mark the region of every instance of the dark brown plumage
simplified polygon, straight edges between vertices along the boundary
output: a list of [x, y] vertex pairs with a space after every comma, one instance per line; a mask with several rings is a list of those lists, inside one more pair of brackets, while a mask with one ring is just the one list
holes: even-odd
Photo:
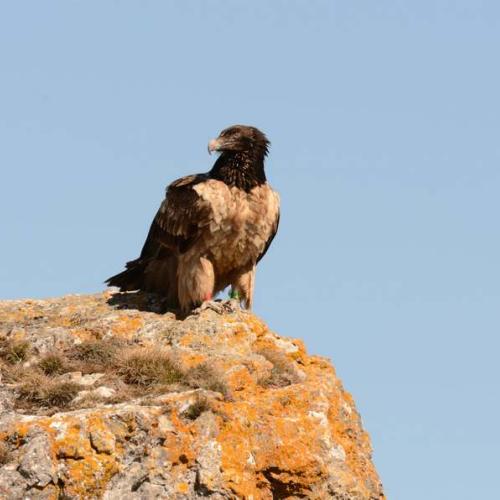
[[166, 196], [152, 223], [139, 258], [127, 263], [125, 271], [106, 280], [109, 286], [117, 286], [123, 291], [140, 290], [162, 294], [167, 300], [170, 307], [187, 311], [210, 299], [218, 292], [230, 285], [248, 308], [252, 306], [256, 264], [263, 257], [276, 233], [279, 221], [279, 196], [267, 183], [264, 168], [264, 160], [268, 152], [269, 142], [264, 134], [255, 127], [236, 125], [222, 131], [218, 138], [209, 142], [209, 151], [221, 152], [209, 173], [186, 176], [173, 182], [167, 188]]

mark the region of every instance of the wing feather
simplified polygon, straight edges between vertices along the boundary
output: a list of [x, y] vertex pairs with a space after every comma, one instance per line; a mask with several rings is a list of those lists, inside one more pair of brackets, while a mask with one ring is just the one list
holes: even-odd
[[186, 252], [197, 240], [200, 236], [204, 226], [209, 225], [212, 218], [212, 209], [209, 202], [201, 198], [193, 188], [198, 184], [207, 180], [207, 175], [201, 174], [184, 177], [173, 182], [167, 187], [166, 196], [152, 222], [139, 258], [126, 263], [126, 269], [105, 281], [110, 286], [117, 286], [123, 291], [135, 290], [139, 289], [143, 290], [163, 293], [173, 306], [177, 303], [177, 283], [176, 279], [177, 255]]
[[265, 245], [263, 250], [257, 259], [257, 263], [262, 259], [268, 250], [278, 230], [279, 223], [280, 219], [280, 211], [278, 210], [275, 221], [272, 228], [272, 231]]
[[206, 180], [206, 175], [201, 174], [184, 177], [173, 182], [167, 187], [166, 196], [154, 218], [140, 256], [141, 259], [154, 257], [158, 252], [160, 248], [165, 248], [173, 252], [183, 253], [189, 249], [199, 237], [202, 228], [210, 223], [212, 211], [210, 204], [201, 198], [193, 188], [197, 184]]

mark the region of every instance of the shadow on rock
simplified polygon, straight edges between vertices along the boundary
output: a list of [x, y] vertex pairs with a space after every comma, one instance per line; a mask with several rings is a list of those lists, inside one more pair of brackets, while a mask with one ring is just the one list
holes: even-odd
[[162, 314], [169, 312], [179, 315], [176, 309], [170, 307], [165, 299], [158, 295], [140, 291], [134, 292], [115, 292], [106, 302], [115, 309], [131, 309]]

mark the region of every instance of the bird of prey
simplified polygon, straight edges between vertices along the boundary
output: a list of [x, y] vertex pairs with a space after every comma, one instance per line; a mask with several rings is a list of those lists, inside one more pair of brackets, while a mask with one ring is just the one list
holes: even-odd
[[227, 286], [231, 286], [231, 297], [239, 299], [246, 308], [251, 308], [253, 299], [256, 265], [267, 251], [278, 229], [280, 210], [279, 196], [267, 182], [264, 169], [264, 163], [270, 143], [263, 132], [252, 126], [234, 125], [223, 130], [217, 139], [211, 140], [208, 145], [208, 151], [221, 153], [209, 172], [187, 176], [174, 181], [166, 188], [166, 195], [152, 223], [140, 255], [137, 259], [127, 263], [124, 271], [110, 278], [105, 282], [110, 286], [119, 287], [121, 291], [139, 290], [159, 294], [165, 298], [169, 307], [187, 312], [211, 299]]

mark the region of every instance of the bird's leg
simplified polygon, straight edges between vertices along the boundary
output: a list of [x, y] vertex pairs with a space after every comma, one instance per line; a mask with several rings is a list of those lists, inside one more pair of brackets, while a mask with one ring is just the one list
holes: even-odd
[[210, 309], [219, 314], [223, 314], [225, 311], [225, 304], [221, 301], [215, 301], [210, 298], [210, 299], [203, 301], [203, 303], [198, 307], [191, 312], [194, 314], [199, 314], [206, 310]]
[[206, 310], [210, 309], [219, 314], [232, 313], [240, 310], [240, 302], [239, 295], [237, 291], [233, 295], [232, 291], [229, 300], [213, 300], [211, 296], [206, 299], [201, 305], [192, 311], [193, 314], [199, 314]]
[[178, 265], [178, 288], [179, 300], [181, 308], [185, 313], [189, 312], [193, 306], [212, 302], [215, 283], [215, 276], [213, 266], [210, 260], [202, 256], [201, 258], [181, 259]]
[[255, 265], [250, 270], [241, 273], [232, 285], [230, 295], [230, 299], [236, 299], [239, 305], [243, 301], [244, 308], [251, 309], [253, 301], [253, 294], [255, 278]]
[[204, 311], [209, 309], [219, 314], [224, 314], [224, 306], [221, 300], [217, 301], [213, 300], [213, 293], [208, 293], [203, 297], [203, 301], [200, 306], [193, 310], [193, 314], [199, 314]]

